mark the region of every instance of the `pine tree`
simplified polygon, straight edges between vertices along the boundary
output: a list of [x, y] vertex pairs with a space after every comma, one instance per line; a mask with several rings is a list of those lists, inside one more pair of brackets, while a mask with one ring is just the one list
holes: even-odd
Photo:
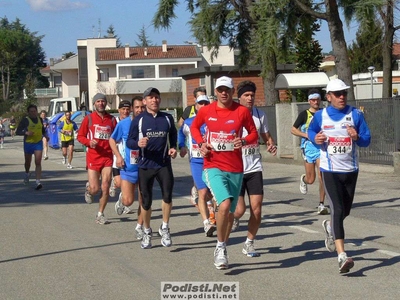
[[154, 46], [152, 41], [151, 41], [147, 35], [145, 25], [142, 25], [142, 27], [140, 30], [139, 34], [137, 34], [137, 36], [139, 40], [139, 42], [135, 41], [136, 45], [136, 46], [141, 47], [145, 47]]

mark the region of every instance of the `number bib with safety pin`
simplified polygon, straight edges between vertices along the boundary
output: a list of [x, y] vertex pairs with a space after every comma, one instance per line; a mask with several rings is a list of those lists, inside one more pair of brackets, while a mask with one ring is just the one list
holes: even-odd
[[138, 163], [139, 157], [139, 150], [130, 150], [130, 164], [133, 165]]
[[210, 143], [215, 151], [233, 151], [234, 149], [234, 144], [233, 142], [234, 138], [234, 134], [221, 132], [219, 133], [215, 132], [211, 132], [210, 135]]
[[191, 151], [191, 156], [194, 158], [200, 158], [202, 157], [199, 146], [198, 144], [192, 144]]
[[351, 153], [352, 149], [352, 139], [349, 137], [329, 137], [327, 150], [330, 155], [337, 155]]
[[252, 144], [250, 145], [244, 145], [242, 148], [242, 154], [245, 156], [259, 155], [260, 153], [260, 148], [258, 144]]
[[107, 140], [110, 138], [111, 133], [111, 129], [110, 127], [106, 127], [98, 125], [95, 125], [95, 129], [94, 138], [100, 139]]

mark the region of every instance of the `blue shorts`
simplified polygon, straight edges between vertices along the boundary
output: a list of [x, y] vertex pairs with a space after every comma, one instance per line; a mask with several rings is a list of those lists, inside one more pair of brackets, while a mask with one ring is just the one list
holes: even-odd
[[319, 160], [320, 156], [320, 149], [316, 147], [313, 143], [308, 141], [308, 142], [305, 143], [305, 147], [303, 149], [303, 159], [308, 163], [313, 163], [315, 164], [318, 158]]
[[203, 163], [190, 162], [191, 173], [196, 187], [199, 190], [207, 188], [207, 186], [205, 182], [203, 181], [202, 177], [203, 167]]
[[216, 168], [212, 168], [208, 169], [204, 169], [202, 177], [204, 182], [205, 182], [210, 190], [216, 201], [218, 206], [227, 199], [231, 200], [230, 212], [234, 213], [237, 205], [238, 199], [239, 194], [241, 189], [243, 177], [243, 173], [239, 173], [229, 172], [222, 171]]
[[24, 152], [27, 154], [34, 154], [35, 151], [42, 151], [43, 149], [43, 142], [41, 139], [39, 142], [35, 143], [30, 143], [24, 142]]
[[122, 170], [120, 170], [120, 176], [122, 180], [125, 180], [131, 183], [136, 184], [138, 183], [138, 171], [129, 172]]

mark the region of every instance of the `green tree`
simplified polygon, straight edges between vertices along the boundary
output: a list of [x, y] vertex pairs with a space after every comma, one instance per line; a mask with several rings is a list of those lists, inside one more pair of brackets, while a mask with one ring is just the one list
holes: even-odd
[[136, 45], [136, 46], [141, 47], [145, 47], [154, 46], [152, 41], [151, 41], [147, 35], [145, 25], [142, 25], [142, 27], [140, 30], [139, 34], [137, 34], [137, 36], [139, 40], [139, 42], [135, 41]]
[[356, 39], [349, 47], [349, 54], [351, 65], [352, 73], [366, 73], [369, 66], [375, 66], [376, 70], [381, 70], [383, 66], [382, 50], [383, 34], [383, 29], [380, 22], [371, 22], [370, 26], [360, 27], [359, 28], [356, 34]]
[[43, 36], [37, 36], [37, 32], [31, 32], [17, 19], [13, 22], [9, 22], [7, 18], [0, 19], [0, 69], [1, 95], [3, 101], [17, 101], [22, 99], [24, 84], [28, 74], [30, 74], [35, 82], [45, 83], [45, 81], [40, 73], [40, 69], [45, 66], [45, 55], [40, 45]]
[[116, 44], [117, 44], [117, 48], [121, 48], [122, 46], [122, 44], [119, 37], [118, 36], [115, 32], [115, 29], [113, 25], [112, 24], [110, 25], [109, 26], [107, 30], [107, 35], [104, 36], [104, 38], [106, 38], [113, 37], [117, 39]]
[[68, 58], [75, 55], [76, 53], [71, 51], [69, 52], [63, 53], [62, 55], [65, 59], [69, 59]]
[[35, 88], [36, 84], [35, 85], [35, 80], [32, 75], [33, 74], [27, 74], [26, 79], [24, 85], [24, 93], [25, 93], [24, 97], [25, 99], [24, 104], [25, 110], [30, 104], [34, 104], [37, 105], [37, 100], [35, 92]]

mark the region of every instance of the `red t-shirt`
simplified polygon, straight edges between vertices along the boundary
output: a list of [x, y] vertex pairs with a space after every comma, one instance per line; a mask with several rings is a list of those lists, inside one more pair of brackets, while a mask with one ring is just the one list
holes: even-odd
[[[97, 112], [94, 112], [84, 118], [78, 131], [77, 138], [79, 142], [87, 147], [87, 161], [93, 161], [102, 158], [108, 158], [113, 159], [113, 154], [109, 143], [109, 139], [116, 125], [116, 119], [111, 115], [106, 112], [102, 118]], [[90, 148], [90, 140], [94, 140], [93, 139], [97, 141], [97, 144], [95, 148]], [[89, 122], [89, 117], [92, 120]], [[89, 123], [91, 123], [90, 128], [89, 127]]]
[[243, 172], [243, 167], [242, 154], [240, 149], [233, 149], [233, 145], [232, 140], [236, 137], [242, 137], [242, 127], [246, 128], [248, 135], [245, 137], [246, 143], [256, 143], [258, 139], [258, 133], [252, 117], [248, 109], [240, 104], [233, 102], [231, 108], [222, 108], [217, 106], [217, 102], [213, 102], [212, 104], [202, 107], [195, 117], [191, 126], [191, 133], [196, 142], [200, 143], [204, 142], [199, 128], [205, 123], [207, 128], [206, 133], [206, 142], [212, 145], [213, 149], [209, 155], [204, 158], [204, 168], [217, 168], [223, 171], [230, 172]]

